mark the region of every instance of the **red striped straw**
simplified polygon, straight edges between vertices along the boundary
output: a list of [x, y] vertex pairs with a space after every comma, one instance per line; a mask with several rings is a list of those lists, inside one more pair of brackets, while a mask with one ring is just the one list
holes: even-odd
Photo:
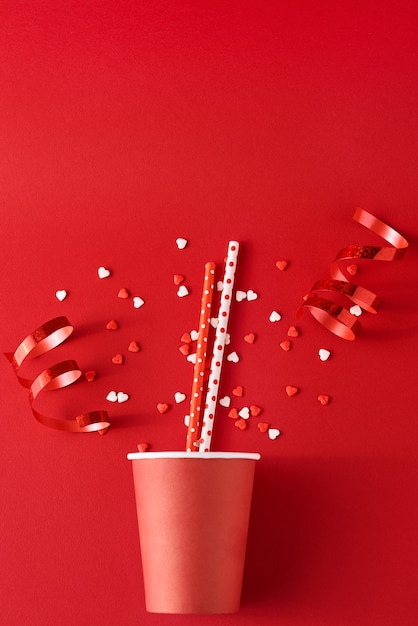
[[205, 409], [203, 417], [199, 451], [204, 452], [210, 451], [217, 399], [218, 395], [222, 364], [224, 359], [226, 337], [236, 268], [239, 248], [239, 243], [235, 241], [230, 241], [228, 247], [228, 252], [226, 261], [224, 278], [219, 311], [218, 322], [214, 343], [214, 351], [211, 363], [211, 369], [208, 382]]
[[200, 418], [205, 384], [206, 361], [208, 346], [208, 339], [210, 327], [211, 308], [214, 289], [215, 275], [215, 264], [211, 262], [205, 264], [205, 272], [202, 296], [197, 343], [196, 360], [194, 367], [191, 395], [189, 421], [186, 444], [186, 451], [198, 451], [199, 443], [198, 444], [201, 422]]

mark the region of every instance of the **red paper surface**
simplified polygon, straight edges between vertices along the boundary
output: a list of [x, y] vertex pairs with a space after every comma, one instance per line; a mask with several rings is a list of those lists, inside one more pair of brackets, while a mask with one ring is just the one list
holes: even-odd
[[[230, 323], [231, 345], [241, 360], [223, 367], [220, 395], [231, 395], [231, 407], [259, 405], [264, 411], [241, 431], [227, 415], [229, 409], [218, 410], [212, 449], [258, 451], [263, 456], [257, 467], [241, 612], [228, 623], [267, 625], [415, 624], [417, 611], [417, 478], [416, 359], [418, 340], [416, 140], [417, 136], [417, 10], [415, 2], [211, 2], [77, 2], [68, 4], [47, 2], [2, 2], [0, 9], [1, 352], [12, 352], [30, 331], [56, 316], [65, 315], [76, 328], [69, 341], [30, 363], [22, 374], [29, 379], [60, 360], [74, 359], [82, 371], [95, 370], [98, 376], [39, 397], [39, 411], [67, 419], [97, 408], [108, 409], [111, 426], [106, 435], [57, 433], [34, 420], [27, 396], [6, 359], [1, 364], [1, 477], [0, 620], [3, 625], [196, 624], [196, 618], [145, 614], [131, 468], [125, 454], [144, 441], [154, 450], [185, 449], [183, 417], [190, 397], [192, 367], [179, 350], [182, 335], [197, 327], [204, 263], [212, 259], [221, 268], [229, 239], [241, 242], [236, 288], [258, 293], [258, 300], [232, 303]], [[392, 226], [411, 243], [401, 262], [363, 264], [355, 278], [383, 299], [378, 315], [362, 315], [362, 333], [351, 343], [334, 336], [307, 314], [297, 321], [294, 313], [315, 281], [329, 277], [329, 267], [338, 251], [352, 244], [382, 246], [381, 240], [351, 219], [358, 205]], [[300, 330], [288, 353], [279, 347], [292, 324]], [[182, 274], [191, 295], [179, 299], [173, 275]], [[129, 394], [128, 402], [111, 404], [105, 399], [110, 390]], [[274, 441], [256, 427], [259, 420], [282, 432]], [[226, 617], [207, 617], [198, 623], [224, 624]], [[332, 351], [327, 363], [317, 358], [320, 347]], [[100, 281], [97, 268], [108, 267], [112, 275]], [[183, 251], [174, 244], [179, 236], [189, 240]], [[281, 322], [268, 322], [273, 309], [282, 315]], [[331, 396], [326, 407], [316, 400], [319, 393]], [[65, 289], [69, 296], [59, 303], [54, 292]], [[188, 397], [181, 405], [173, 399], [178, 390]], [[134, 295], [146, 301], [140, 309], [133, 308]], [[241, 399], [231, 394], [239, 384], [245, 389]], [[118, 321], [118, 331], [105, 329], [111, 319]], [[111, 362], [115, 354], [124, 354], [122, 366]], [[298, 387], [298, 394], [288, 398], [286, 386]], [[275, 267], [278, 260], [289, 261], [284, 272]], [[169, 403], [169, 411], [160, 414], [157, 403]], [[141, 347], [136, 354], [127, 349], [133, 340]], [[243, 340], [251, 332], [257, 336], [253, 345]], [[123, 287], [132, 297], [117, 298]]]

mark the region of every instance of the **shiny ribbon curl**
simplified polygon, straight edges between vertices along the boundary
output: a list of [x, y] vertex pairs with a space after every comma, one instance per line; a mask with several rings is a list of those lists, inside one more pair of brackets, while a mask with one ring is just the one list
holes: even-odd
[[354, 340], [362, 328], [359, 320], [344, 307], [318, 294], [322, 292], [330, 292], [342, 294], [366, 311], [375, 314], [383, 302], [377, 295], [365, 288], [350, 282], [347, 274], [340, 268], [340, 264], [345, 263], [345, 269], [348, 264], [360, 259], [391, 261], [402, 259], [409, 244], [399, 233], [382, 221], [363, 209], [357, 208], [353, 216], [354, 220], [380, 236], [393, 247], [382, 247], [366, 245], [351, 245], [339, 251], [330, 268], [331, 279], [320, 280], [315, 283], [309, 293], [304, 296], [304, 302], [297, 311], [298, 318], [302, 315], [303, 309], [307, 308], [314, 317], [326, 328], [338, 336], [348, 340]]
[[26, 359], [38, 357], [56, 347], [68, 338], [72, 333], [74, 329], [66, 317], [61, 316], [48, 321], [28, 335], [19, 345], [14, 353], [6, 353], [5, 355], [14, 368], [19, 383], [29, 390], [29, 398], [33, 415], [42, 424], [49, 427], [68, 432], [98, 432], [103, 435], [110, 425], [107, 411], [99, 410], [83, 413], [71, 420], [62, 419], [45, 416], [35, 409], [33, 405], [40, 392], [61, 388], [71, 385], [79, 379], [82, 373], [74, 359], [63, 361], [41, 372], [33, 381], [20, 376], [19, 371]]

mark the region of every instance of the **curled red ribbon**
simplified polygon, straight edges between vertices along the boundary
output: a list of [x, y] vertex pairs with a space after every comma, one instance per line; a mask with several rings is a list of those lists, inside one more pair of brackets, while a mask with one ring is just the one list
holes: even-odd
[[356, 316], [343, 306], [318, 294], [322, 292], [332, 292], [342, 294], [347, 297], [367, 312], [376, 313], [382, 303], [381, 299], [375, 294], [367, 289], [349, 282], [348, 277], [339, 266], [344, 261], [346, 265], [360, 259], [391, 261], [402, 259], [408, 246], [408, 241], [396, 231], [385, 223], [359, 207], [353, 215], [353, 219], [381, 237], [393, 247], [386, 247], [351, 245], [341, 250], [337, 255], [330, 268], [331, 279], [320, 280], [315, 283], [309, 293], [304, 296], [304, 301], [297, 313], [297, 318], [302, 314], [303, 308], [307, 308], [311, 313], [322, 325], [335, 334], [345, 339], [354, 340], [361, 329], [361, 325]]
[[107, 411], [99, 410], [83, 413], [72, 420], [65, 420], [46, 416], [40, 413], [34, 408], [33, 404], [41, 391], [45, 391], [62, 388], [71, 385], [79, 379], [82, 373], [77, 364], [74, 360], [67, 360], [54, 365], [40, 373], [33, 381], [22, 377], [18, 373], [22, 365], [27, 358], [35, 358], [53, 349], [67, 339], [72, 333], [74, 329], [66, 317], [61, 316], [47, 322], [28, 335], [19, 345], [14, 353], [5, 353], [6, 357], [11, 363], [15, 371], [19, 383], [29, 390], [29, 399], [34, 417], [42, 424], [49, 427], [69, 432], [93, 432], [98, 431], [100, 435], [105, 433], [110, 425]]

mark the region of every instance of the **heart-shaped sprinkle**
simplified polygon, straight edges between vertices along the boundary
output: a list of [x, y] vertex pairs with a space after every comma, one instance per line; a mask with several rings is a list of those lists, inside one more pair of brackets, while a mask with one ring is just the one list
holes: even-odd
[[232, 390], [232, 394], [238, 397], [242, 397], [244, 392], [244, 390], [242, 386], [237, 386]]
[[253, 301], [257, 299], [258, 298], [258, 294], [252, 290], [248, 290], [247, 293], [247, 300], [249, 301]]
[[185, 415], [184, 418], [184, 423], [187, 428], [189, 427], [190, 421], [190, 415]]
[[141, 307], [145, 304], [145, 302], [141, 297], [137, 296], [136, 295], [133, 299], [133, 307], [137, 309]]
[[280, 343], [280, 347], [285, 351], [289, 351], [291, 347], [291, 343], [289, 340], [285, 340]]
[[268, 435], [271, 440], [274, 440], [281, 434], [279, 429], [273, 428], [269, 428], [268, 431]]
[[223, 281], [217, 281], [217, 286], [216, 284], [217, 290], [218, 291], [222, 291], [223, 287]]
[[348, 266], [347, 265], [347, 270], [350, 275], [356, 275], [358, 270], [358, 266], [356, 264], [352, 264]]
[[186, 356], [189, 354], [190, 350], [190, 344], [183, 344], [183, 345], [179, 347], [179, 351], [185, 356]]
[[209, 320], [212, 327], [216, 329], [219, 323], [219, 318], [215, 317], [211, 318], [209, 319], [211, 320]]
[[91, 382], [95, 380], [96, 375], [96, 371], [94, 370], [90, 370], [86, 372], [85, 373], [85, 377], [88, 382]]
[[198, 338], [198, 331], [194, 330], [193, 330], [190, 332], [190, 336], [192, 341], [196, 341]]
[[233, 408], [229, 411], [228, 416], [232, 419], [238, 419], [238, 412], [236, 408]]
[[276, 262], [276, 267], [282, 271], [284, 271], [288, 265], [288, 262], [284, 260], [280, 260]]
[[178, 286], [179, 285], [185, 280], [185, 278], [184, 276], [179, 274], [176, 274], [173, 276], [174, 284]]
[[360, 306], [359, 305], [355, 305], [350, 308], [350, 313], [355, 316], [358, 317], [362, 315], [362, 310]]
[[246, 299], [247, 297], [247, 293], [243, 291], [239, 290], [237, 290], [235, 295], [237, 303], [238, 302], [240, 302]]
[[166, 412], [169, 408], [169, 405], [166, 403], [158, 403], [157, 406], [157, 410], [162, 414]]
[[187, 332], [182, 335], [181, 340], [182, 343], [186, 343], [190, 344], [192, 341], [190, 334], [190, 333]]
[[227, 355], [227, 360], [231, 362], [237, 363], [240, 360], [238, 354], [235, 352], [233, 352]]
[[117, 397], [117, 399], [118, 403], [122, 403], [126, 402], [129, 398], [129, 395], [124, 392], [118, 392]]
[[295, 338], [299, 336], [299, 332], [295, 326], [290, 326], [288, 330], [287, 335], [290, 337]]
[[186, 398], [186, 394], [185, 394], [181, 392], [177, 392], [174, 394], [174, 398], [176, 403], [180, 403], [184, 401]]
[[106, 328], [109, 330], [117, 330], [119, 327], [116, 321], [115, 320], [111, 320], [107, 323]]
[[293, 386], [286, 386], [286, 392], [289, 397], [291, 397], [297, 394], [298, 392], [298, 388]]
[[178, 248], [178, 249], [182, 250], [183, 249], [187, 246], [188, 240], [180, 237], [176, 239], [176, 244]]
[[101, 280], [110, 276], [110, 272], [109, 270], [102, 266], [98, 268], [98, 275]]
[[324, 406], [327, 405], [330, 399], [330, 398], [328, 395], [324, 394], [319, 394], [317, 398], [320, 403]]
[[117, 402], [118, 398], [117, 399], [117, 395], [115, 391], [110, 391], [106, 397], [106, 401], [107, 400], [111, 402]]
[[250, 410], [251, 416], [256, 417], [260, 414], [262, 410], [259, 406], [255, 405], [251, 405], [250, 408]]
[[145, 443], [141, 443], [137, 444], [137, 448], [139, 452], [143, 453], [147, 451], [149, 448], [149, 444], [144, 442]]
[[248, 334], [244, 336], [244, 341], [245, 341], [250, 344], [253, 344], [255, 340], [256, 337], [254, 333], [248, 333]]
[[238, 413], [238, 415], [242, 418], [246, 420], [249, 419], [250, 415], [250, 409], [247, 407], [243, 407]]
[[55, 296], [56, 294], [56, 298], [61, 302], [66, 298], [68, 294], [67, 293], [65, 290], [57, 290]]
[[281, 320], [281, 314], [274, 310], [270, 315], [269, 320], [271, 322], [277, 322]]
[[188, 288], [184, 285], [180, 285], [180, 286], [177, 292], [177, 296], [181, 298], [186, 296], [190, 293], [189, 292]]
[[194, 354], [189, 354], [187, 357], [187, 361], [191, 362], [193, 364], [197, 363], [196, 362], [196, 353], [192, 353]]
[[229, 345], [230, 343], [230, 334], [228, 333], [226, 333], [225, 338], [225, 345]]
[[106, 434], [109, 429], [110, 426], [108, 426], [104, 428], [97, 431], [99, 435], [103, 436], [104, 435]]
[[128, 299], [129, 297], [129, 292], [125, 289], [127, 288], [121, 288], [117, 294], [119, 298], [124, 299]]
[[136, 341], [132, 341], [129, 345], [128, 347], [128, 351], [135, 353], [136, 353], [140, 351], [140, 347], [138, 343]]
[[238, 418], [234, 423], [234, 425], [238, 428], [242, 430], [244, 430], [247, 428], [247, 424], [245, 419], [241, 418]]
[[320, 360], [323, 361], [327, 361], [329, 358], [331, 354], [329, 350], [321, 348], [318, 352]]
[[231, 398], [229, 396], [225, 396], [219, 399], [219, 404], [224, 407], [229, 408], [231, 402]]
[[123, 364], [124, 358], [122, 354], [117, 354], [113, 357], [112, 358], [112, 362], [115, 364], [119, 365]]
[[261, 433], [266, 433], [269, 428], [269, 423], [265, 422], [259, 422], [257, 425]]

